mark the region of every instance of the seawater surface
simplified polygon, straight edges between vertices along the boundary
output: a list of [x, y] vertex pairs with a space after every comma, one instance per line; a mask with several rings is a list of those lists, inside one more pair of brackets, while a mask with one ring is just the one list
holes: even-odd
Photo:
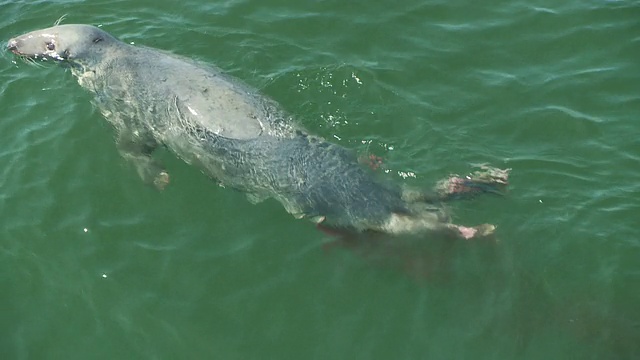
[[386, 178], [413, 186], [426, 186], [451, 173], [465, 174], [475, 162], [513, 169], [509, 194], [504, 197], [484, 197], [452, 204], [455, 222], [468, 225], [490, 222], [499, 226], [495, 241], [448, 241], [423, 238], [418, 244], [381, 242], [341, 243], [308, 223], [291, 218], [274, 200], [253, 205], [240, 193], [220, 187], [166, 151], [159, 152], [173, 179], [163, 193], [144, 185], [115, 149], [113, 130], [90, 103], [91, 98], [62, 66], [29, 66], [3, 50], [0, 65], [0, 359], [640, 359], [640, 191], [638, 131], [640, 116], [640, 4], [636, 1], [328, 1], [258, 0], [200, 1], [12, 1], [0, 0], [2, 42], [25, 32], [50, 26], [65, 13], [65, 23], [92, 23], [129, 43], [163, 49], [216, 65], [275, 99], [311, 132], [363, 154], [383, 157]]

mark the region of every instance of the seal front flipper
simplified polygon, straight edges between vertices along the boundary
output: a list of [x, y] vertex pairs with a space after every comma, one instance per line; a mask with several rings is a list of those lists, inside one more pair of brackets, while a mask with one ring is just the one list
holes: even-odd
[[118, 150], [123, 157], [133, 164], [144, 183], [149, 184], [153, 184], [158, 190], [162, 190], [169, 184], [169, 176], [163, 165], [151, 156], [158, 144], [152, 138], [143, 136], [137, 132], [121, 131], [118, 135], [117, 143], [116, 143]]

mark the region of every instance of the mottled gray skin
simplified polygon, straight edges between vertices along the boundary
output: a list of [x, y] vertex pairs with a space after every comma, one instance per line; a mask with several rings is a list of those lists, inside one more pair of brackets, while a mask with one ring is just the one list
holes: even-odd
[[351, 151], [308, 134], [294, 125], [288, 116], [275, 102], [213, 67], [162, 51], [125, 44], [97, 27], [85, 25], [60, 25], [35, 31], [9, 40], [8, 50], [27, 59], [52, 60], [69, 64], [80, 85], [95, 94], [95, 104], [117, 131], [119, 151], [135, 165], [143, 180], [162, 188], [168, 183], [169, 177], [163, 166], [150, 156], [157, 146], [164, 145], [185, 161], [201, 169], [204, 173], [222, 184], [245, 192], [255, 201], [271, 197], [282, 203], [288, 212], [299, 218], [309, 218], [328, 226], [362, 231], [370, 230], [396, 234], [430, 231], [447, 231], [459, 236], [468, 237], [459, 227], [448, 222], [448, 217], [440, 207], [424, 201], [412, 201], [399, 188], [377, 181], [369, 171], [361, 166]]

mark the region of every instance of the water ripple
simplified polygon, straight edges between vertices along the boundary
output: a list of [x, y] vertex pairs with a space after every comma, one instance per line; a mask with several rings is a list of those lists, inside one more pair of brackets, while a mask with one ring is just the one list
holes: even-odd
[[[274, 201], [251, 206], [241, 194], [217, 187], [198, 172], [164, 152], [160, 154], [175, 180], [163, 194], [145, 187], [114, 149], [112, 131], [88, 103], [89, 98], [60, 67], [32, 68], [14, 60], [6, 51], [0, 57], [0, 107], [5, 110], [0, 126], [0, 227], [1, 307], [7, 310], [2, 330], [11, 335], [0, 346], [11, 358], [88, 357], [100, 353], [109, 358], [195, 357], [262, 358], [352, 357], [409, 358], [631, 358], [638, 354], [638, 329], [619, 319], [637, 317], [637, 292], [630, 284], [637, 283], [639, 186], [636, 120], [639, 111], [637, 44], [638, 4], [633, 1], [458, 3], [447, 1], [369, 2], [293, 1], [98, 1], [0, 1], [4, 38], [50, 24], [67, 12], [67, 22], [93, 23], [130, 43], [159, 48], [217, 65], [273, 97], [311, 131], [353, 149], [380, 154], [388, 171], [416, 174], [416, 178], [393, 180], [424, 187], [452, 172], [465, 173], [473, 161], [514, 168], [510, 192], [504, 197], [489, 197], [451, 204], [458, 222], [473, 224], [492, 221], [500, 229], [495, 243], [449, 243], [427, 255], [398, 245], [371, 250], [381, 261], [370, 261], [366, 247], [325, 253], [319, 248], [326, 239], [307, 223], [293, 221]], [[416, 284], [407, 271], [439, 270], [442, 281]]]

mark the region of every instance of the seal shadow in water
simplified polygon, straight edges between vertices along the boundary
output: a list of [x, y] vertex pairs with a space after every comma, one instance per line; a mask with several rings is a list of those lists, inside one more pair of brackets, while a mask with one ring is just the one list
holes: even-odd
[[[549, 334], [557, 334], [559, 340], [557, 344], [577, 345], [594, 359], [637, 359], [640, 354], [640, 319], [627, 316], [636, 311], [603, 304], [591, 296], [577, 295], [560, 297], [548, 289], [541, 274], [531, 274], [510, 260], [495, 237], [473, 241], [448, 238], [443, 235], [423, 241], [415, 236], [391, 236], [387, 234], [373, 233], [343, 234], [332, 230], [328, 235], [334, 238], [323, 245], [328, 256], [344, 250], [364, 259], [368, 265], [405, 273], [411, 281], [424, 286], [445, 288], [457, 291], [472, 288], [469, 292], [486, 303], [493, 303], [497, 309], [493, 314], [493, 319], [483, 327], [476, 328], [477, 336], [488, 340], [503, 337], [506, 332], [515, 341], [513, 352], [519, 358], [527, 358], [540, 344], [540, 339], [547, 339]], [[461, 252], [469, 254], [469, 250], [477, 257], [478, 263], [460, 274], [456, 266]]]

